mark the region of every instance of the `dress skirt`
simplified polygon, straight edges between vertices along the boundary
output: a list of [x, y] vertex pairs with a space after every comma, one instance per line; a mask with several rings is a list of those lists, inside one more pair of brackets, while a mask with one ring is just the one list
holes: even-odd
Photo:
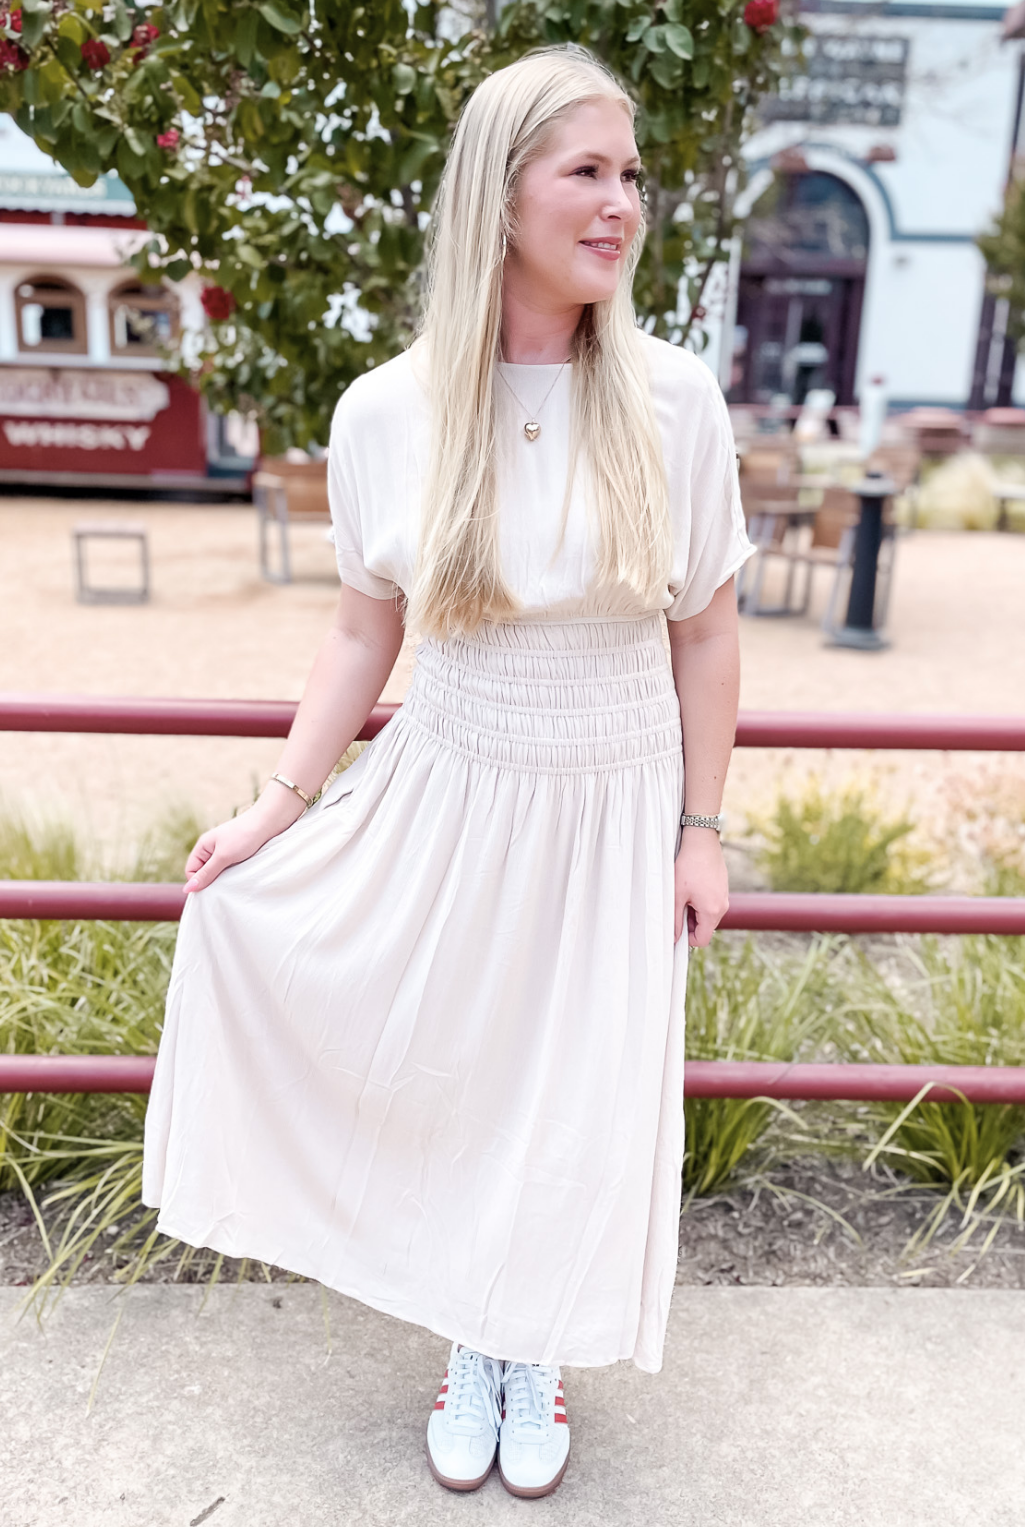
[[186, 902], [146, 1125], [143, 1201], [159, 1208], [158, 1229], [190, 1244], [278, 1265], [501, 1360], [598, 1366], [628, 1357], [645, 1370], [659, 1370], [676, 1265], [683, 1143], [684, 1002], [687, 941], [673, 942], [674, 865], [684, 784], [680, 713], [658, 614], [642, 618], [528, 619], [484, 626], [473, 637], [423, 642], [405, 705], [297, 823]]

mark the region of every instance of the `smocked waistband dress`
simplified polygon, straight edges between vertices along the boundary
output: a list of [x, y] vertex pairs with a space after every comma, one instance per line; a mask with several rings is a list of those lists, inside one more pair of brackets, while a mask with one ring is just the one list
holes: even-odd
[[[164, 1232], [190, 1243], [282, 1266], [501, 1360], [659, 1368], [676, 1264], [682, 1155], [685, 939], [673, 945], [674, 865], [683, 792], [682, 724], [659, 611], [589, 611], [585, 506], [577, 505], [555, 553], [569, 416], [568, 372], [519, 366], [514, 389], [550, 390], [541, 439], [521, 448], [506, 477], [520, 497], [503, 501], [503, 564], [528, 614], [460, 638], [424, 641], [402, 710], [294, 826], [187, 900], [146, 1126], [143, 1196]], [[332, 508], [341, 577], [377, 598], [410, 586], [412, 550], [404, 539], [424, 466], [429, 418], [407, 356], [360, 377], [340, 403], [331, 445]], [[694, 613], [750, 551], [731, 481], [724, 403], [698, 359], [643, 337], [665, 374], [655, 399], [663, 414], [678, 556], [663, 607], [671, 619]], [[679, 479], [673, 451], [702, 468]], [[564, 620], [551, 593], [578, 599]]]
[[144, 1200], [160, 1206], [159, 1229], [190, 1243], [279, 1265], [502, 1359], [600, 1365], [625, 1357], [657, 1369], [675, 1271], [682, 1140], [683, 945], [674, 958], [672, 869], [683, 776], [679, 710], [657, 616], [645, 619], [486, 626], [476, 638], [424, 643], [403, 709], [298, 822], [186, 904], [147, 1125]]

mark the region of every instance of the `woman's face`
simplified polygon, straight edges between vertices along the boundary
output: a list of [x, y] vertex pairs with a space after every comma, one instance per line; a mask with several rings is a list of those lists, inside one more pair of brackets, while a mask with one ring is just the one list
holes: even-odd
[[599, 302], [613, 296], [641, 216], [637, 178], [640, 164], [630, 119], [623, 106], [601, 97], [576, 108], [556, 125], [546, 151], [522, 171], [514, 208], [516, 232], [506, 254], [504, 277], [506, 287], [532, 306], [559, 311], [571, 306]]

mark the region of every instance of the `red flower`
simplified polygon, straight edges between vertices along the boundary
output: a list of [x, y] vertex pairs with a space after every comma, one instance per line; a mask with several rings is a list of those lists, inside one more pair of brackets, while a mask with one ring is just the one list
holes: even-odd
[[170, 150], [176, 149], [180, 140], [180, 134], [177, 129], [171, 128], [166, 131], [156, 136], [156, 143], [161, 149]]
[[140, 62], [146, 56], [151, 45], [160, 35], [160, 29], [150, 24], [140, 24], [134, 28], [131, 41], [133, 56]]
[[236, 305], [233, 295], [225, 289], [219, 286], [206, 286], [203, 290], [201, 296], [202, 305], [207, 316], [212, 322], [222, 322], [229, 318], [234, 310]]
[[743, 20], [751, 29], [758, 33], [762, 33], [772, 26], [779, 18], [779, 0], [748, 0], [743, 13]]
[[26, 69], [30, 62], [29, 57], [20, 47], [4, 38], [0, 38], [0, 72], [8, 70], [20, 71]]
[[7, 22], [8, 27], [12, 30], [19, 33], [22, 31], [22, 25], [23, 21], [22, 12], [20, 9], [10, 13]]
[[81, 44], [81, 56], [89, 68], [95, 71], [103, 69], [110, 61], [111, 55], [105, 43], [98, 39], [90, 38]]

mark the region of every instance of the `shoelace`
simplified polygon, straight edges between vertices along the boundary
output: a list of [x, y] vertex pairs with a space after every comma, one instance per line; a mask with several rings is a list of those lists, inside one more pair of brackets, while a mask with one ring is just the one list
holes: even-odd
[[461, 1348], [450, 1363], [447, 1383], [446, 1410], [446, 1421], [452, 1429], [468, 1434], [477, 1434], [486, 1421], [497, 1431], [501, 1418], [499, 1400], [502, 1378], [502, 1363], [467, 1348]]
[[519, 1363], [507, 1363], [504, 1372], [504, 1389], [506, 1416], [511, 1422], [513, 1435], [519, 1441], [545, 1441], [551, 1431], [556, 1381], [553, 1368]]

